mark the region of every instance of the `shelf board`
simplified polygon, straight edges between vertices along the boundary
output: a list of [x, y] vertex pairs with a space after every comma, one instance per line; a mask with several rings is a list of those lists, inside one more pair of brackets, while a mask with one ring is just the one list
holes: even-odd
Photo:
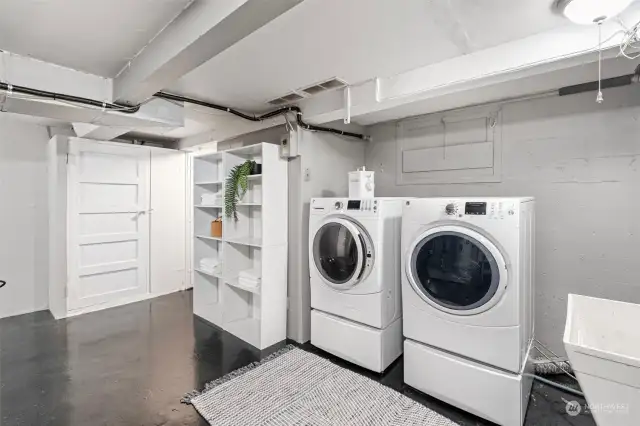
[[257, 143], [259, 144], [255, 144], [237, 148], [233, 148], [223, 151], [221, 151], [238, 155], [251, 155], [260, 154], [262, 151], [262, 143]]
[[194, 270], [201, 274], [216, 278], [221, 279], [223, 279], [224, 278], [220, 275], [208, 272], [205, 271], [199, 268], [194, 268]]
[[260, 294], [260, 284], [256, 287], [248, 287], [240, 284], [239, 281], [238, 277], [233, 277], [235, 278], [227, 278], [224, 280], [227, 285], [255, 294]]
[[215, 181], [203, 181], [195, 182], [195, 185], [205, 186], [208, 185], [216, 185], [223, 184], [223, 181], [219, 180]]
[[220, 209], [224, 206], [220, 205], [210, 205], [196, 204], [195, 207], [197, 208], [208, 209], [206, 208], [215, 209]]
[[209, 154], [196, 155], [195, 159], [199, 159], [207, 161], [218, 161], [222, 159], [222, 155], [223, 151], [217, 151], [219, 152], [207, 153]]
[[257, 238], [243, 237], [245, 238], [227, 238], [223, 241], [225, 241], [229, 243], [248, 246], [257, 247], [262, 247], [262, 243], [261, 239]]
[[262, 204], [263, 203], [249, 202], [239, 202], [238, 201], [237, 206], [261, 206]]
[[249, 175], [248, 177], [248, 180], [256, 180], [261, 178], [262, 176], [262, 174], [257, 174], [253, 175]]
[[255, 318], [245, 318], [230, 322], [224, 324], [224, 329], [232, 334], [253, 345], [253, 346], [260, 347], [260, 321]]
[[208, 240], [220, 241], [224, 240], [223, 239], [219, 237], [215, 237], [203, 235], [196, 235], [196, 238]]

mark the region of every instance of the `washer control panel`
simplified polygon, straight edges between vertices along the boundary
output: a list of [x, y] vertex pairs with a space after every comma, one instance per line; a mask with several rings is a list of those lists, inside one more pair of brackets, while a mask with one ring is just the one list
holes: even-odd
[[503, 219], [506, 217], [515, 215], [515, 206], [513, 202], [507, 201], [492, 201], [488, 202], [480, 201], [474, 201], [472, 202], [449, 202], [444, 207], [444, 213], [448, 216], [456, 217], [471, 216], [478, 216], [487, 217], [491, 219]]

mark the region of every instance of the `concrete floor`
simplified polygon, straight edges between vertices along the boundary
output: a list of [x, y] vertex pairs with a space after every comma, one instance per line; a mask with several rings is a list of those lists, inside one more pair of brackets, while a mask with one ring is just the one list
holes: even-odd
[[[206, 425], [193, 408], [178, 402], [185, 392], [203, 387], [205, 383], [265, 356], [271, 351], [260, 352], [236, 338], [192, 316], [191, 292], [185, 292], [56, 322], [46, 311], [0, 320], [0, 426], [26, 425], [30, 426], [175, 425]], [[526, 425], [595, 425], [591, 415], [583, 413], [573, 418], [565, 413], [565, 401], [577, 399], [536, 382], [527, 414]], [[303, 346], [393, 388], [464, 425], [488, 424], [478, 418], [404, 386], [402, 382], [402, 360], [397, 361], [383, 376], [369, 373], [317, 350], [307, 344]]]

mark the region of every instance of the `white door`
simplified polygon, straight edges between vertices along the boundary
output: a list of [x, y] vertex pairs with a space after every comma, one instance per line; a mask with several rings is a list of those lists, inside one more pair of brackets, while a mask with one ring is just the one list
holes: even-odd
[[149, 186], [150, 152], [139, 147], [75, 139], [70, 141], [68, 177], [69, 288], [68, 301], [70, 310], [99, 304], [125, 302], [139, 298], [149, 292]]

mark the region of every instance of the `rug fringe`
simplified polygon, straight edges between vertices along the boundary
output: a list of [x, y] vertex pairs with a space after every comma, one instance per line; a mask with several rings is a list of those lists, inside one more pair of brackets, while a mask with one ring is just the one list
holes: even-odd
[[286, 346], [262, 359], [235, 370], [213, 381], [206, 383], [204, 389], [200, 391], [196, 390], [187, 393], [181, 398], [180, 402], [184, 404], [192, 405], [192, 400], [202, 394], [226, 382], [242, 375], [265, 363], [270, 361], [296, 348], [296, 346], [292, 344], [285, 345]]

